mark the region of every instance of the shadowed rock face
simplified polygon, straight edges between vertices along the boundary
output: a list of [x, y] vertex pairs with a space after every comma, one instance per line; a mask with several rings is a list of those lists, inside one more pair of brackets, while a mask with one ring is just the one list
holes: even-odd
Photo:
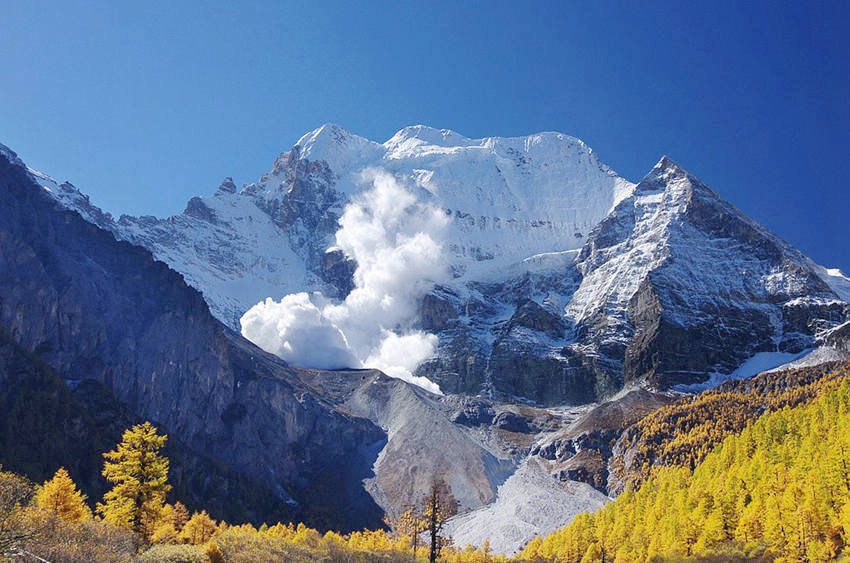
[[676, 400], [672, 396], [651, 392], [644, 389], [629, 391], [623, 396], [592, 408], [568, 427], [546, 436], [533, 446], [530, 452], [532, 457], [539, 457], [549, 472], [561, 481], [577, 481], [586, 483], [608, 495], [609, 463], [612, 457], [614, 445], [624, 429], [649, 413]]
[[623, 200], [591, 234], [576, 263], [584, 278], [566, 312], [575, 315], [579, 340], [608, 360], [607, 365], [623, 374], [624, 384], [642, 380], [663, 389], [678, 384], [693, 384], [705, 380], [710, 372], [729, 373], [758, 352], [797, 352], [812, 347], [820, 334], [847, 318], [850, 310], [816, 272], [816, 266], [802, 254], [739, 212], [698, 180], [665, 158], [638, 184], [632, 196]]
[[[312, 522], [345, 529], [379, 524], [380, 511], [358, 482], [369, 474], [371, 446], [384, 440], [383, 432], [367, 420], [337, 411], [301, 382], [295, 370], [241, 338], [212, 317], [200, 293], [186, 285], [179, 276], [145, 250], [114, 239], [113, 235], [82, 219], [77, 213], [59, 208], [30, 177], [11, 151], [0, 152], [0, 324], [20, 346], [44, 359], [60, 377], [69, 380], [93, 379], [104, 383], [134, 416], [151, 420], [195, 450], [206, 452], [231, 468], [267, 484], [276, 496]], [[338, 486], [334, 495], [317, 496], [312, 489], [325, 480]]]
[[[76, 381], [69, 385], [57, 376], [44, 361], [17, 345], [4, 331], [0, 329], [0, 414], [0, 462], [4, 469], [21, 473], [36, 482], [48, 481], [59, 467], [65, 467], [92, 501], [100, 499], [110, 486], [102, 476], [103, 452], [113, 449], [125, 430], [142, 420], [128, 412], [105, 385], [92, 379]], [[208, 455], [192, 450], [171, 433], [164, 450], [170, 461], [169, 483], [173, 486], [168, 501], [179, 500], [194, 510], [206, 510], [216, 519], [224, 519], [229, 522], [251, 522], [257, 525], [271, 521], [286, 521], [298, 515], [297, 507], [278, 499], [269, 486], [229, 469]]]
[[825, 344], [846, 353], [850, 353], [850, 321], [838, 327], [830, 332], [825, 339]]

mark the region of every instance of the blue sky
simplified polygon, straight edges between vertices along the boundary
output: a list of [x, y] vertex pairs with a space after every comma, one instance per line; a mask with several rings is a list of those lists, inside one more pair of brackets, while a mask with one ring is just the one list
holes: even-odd
[[112, 213], [168, 215], [182, 210], [189, 196], [210, 193], [226, 175], [239, 184], [254, 180], [304, 133], [329, 120], [363, 136], [382, 141], [405, 125], [420, 123], [455, 130], [470, 137], [518, 135], [552, 129], [582, 138], [613, 168], [630, 179], [637, 180], [666, 153], [744, 211], [824, 264], [850, 272], [850, 101], [850, 6], [845, 2], [378, 2], [145, 2], [49, 2], [0, 0], [0, 141], [15, 149], [29, 164], [76, 185]]

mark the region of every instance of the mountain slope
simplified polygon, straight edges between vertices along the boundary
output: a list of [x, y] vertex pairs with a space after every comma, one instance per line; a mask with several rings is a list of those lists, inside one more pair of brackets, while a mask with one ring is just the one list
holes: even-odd
[[586, 343], [629, 382], [644, 378], [661, 387], [705, 381], [711, 373], [730, 374], [751, 356], [761, 353], [799, 353], [814, 346], [816, 338], [846, 318], [850, 309], [818, 275], [817, 267], [810, 260], [719, 198], [713, 191], [665, 157], [594, 231], [575, 262], [582, 274], [581, 284], [565, 310], [578, 326], [580, 344]]
[[765, 414], [738, 434], [728, 437], [694, 469], [678, 466], [658, 468], [638, 489], [626, 491], [599, 512], [579, 516], [567, 527], [544, 539], [533, 542], [521, 555], [532, 560], [541, 556], [563, 561], [609, 557], [631, 561], [658, 559], [702, 558], [711, 560], [776, 559], [824, 561], [845, 553], [850, 536], [850, 477], [846, 461], [850, 445], [850, 434], [846, 431], [850, 418], [850, 383], [845, 372], [843, 377], [810, 403]]
[[730, 381], [692, 397], [685, 397], [673, 404], [659, 409], [631, 425], [622, 432], [613, 446], [609, 466], [611, 470], [607, 489], [614, 494], [638, 485], [649, 476], [655, 467], [669, 465], [696, 466], [722, 439], [741, 431], [760, 415], [782, 409], [807, 403], [816, 397], [831, 390], [850, 376], [850, 363], [826, 363], [817, 366], [785, 370], [773, 373], [764, 373], [745, 381]]
[[[283, 504], [289, 503], [293, 512], [317, 523], [344, 529], [379, 523], [380, 511], [358, 482], [370, 471], [369, 446], [383, 440], [383, 432], [366, 420], [342, 413], [313, 393], [293, 369], [249, 343], [212, 318], [200, 294], [185, 284], [180, 276], [139, 247], [115, 240], [112, 234], [57, 206], [34, 181], [18, 157], [4, 147], [0, 154], [0, 267], [0, 325], [26, 350], [37, 354], [61, 377], [73, 383], [90, 378], [104, 384], [133, 415], [153, 421], [194, 450], [214, 453], [215, 459], [233, 470], [266, 484]], [[304, 488], [332, 480], [342, 489], [323, 506], [313, 503]]]
[[438, 336], [436, 352], [417, 367], [415, 374], [433, 380], [446, 393], [483, 393], [502, 398], [516, 397], [542, 404], [581, 404], [608, 397], [635, 380], [665, 389], [676, 385], [707, 386], [732, 376], [749, 359], [765, 369], [788, 361], [817, 346], [825, 333], [850, 317], [847, 277], [822, 267], [749, 219], [666, 157], [637, 186], [614, 174], [582, 141], [554, 132], [515, 138], [469, 139], [451, 131], [409, 126], [381, 145], [329, 124], [309, 133], [276, 159], [270, 172], [240, 189], [228, 178], [211, 197], [192, 198], [183, 214], [168, 219], [122, 217], [115, 222], [68, 184], [59, 185], [34, 170], [30, 173], [57, 199], [123, 239], [142, 245], [183, 274], [188, 283], [202, 291], [214, 314], [235, 329], [243, 312], [264, 298], [320, 290], [327, 299], [343, 299], [358, 282], [357, 261], [339, 247], [336, 237], [347, 204], [361, 199], [370, 186], [370, 170], [381, 170], [400, 183], [415, 201], [444, 213], [448, 225], [436, 235], [442, 255], [432, 269], [411, 282], [429, 288], [423, 299], [416, 295], [412, 315], [389, 329], [419, 330]]
[[[0, 462], [4, 469], [19, 472], [38, 482], [49, 480], [59, 467], [65, 467], [91, 500], [100, 499], [109, 486], [102, 476], [103, 453], [114, 448], [127, 428], [142, 421], [125, 410], [103, 384], [92, 379], [76, 380], [71, 387], [55, 375], [47, 364], [15, 343], [4, 331], [0, 330], [0, 427]], [[193, 509], [206, 509], [216, 518], [260, 523], [275, 519], [288, 519], [294, 515], [293, 507], [277, 498], [269, 487], [228, 469], [220, 463], [187, 447], [173, 434], [167, 442], [165, 451], [170, 461], [169, 480], [173, 487], [171, 495]]]

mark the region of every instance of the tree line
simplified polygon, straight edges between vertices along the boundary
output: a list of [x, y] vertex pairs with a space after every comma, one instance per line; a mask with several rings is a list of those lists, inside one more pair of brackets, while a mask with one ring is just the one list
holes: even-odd
[[520, 555], [527, 560], [588, 561], [647, 561], [698, 558], [713, 560], [742, 560], [825, 561], [844, 555], [850, 540], [850, 382], [846, 379], [804, 406], [786, 407], [761, 416], [738, 434], [727, 437], [693, 469], [679, 465], [656, 467], [639, 488], [630, 488], [596, 513], [579, 515], [570, 525], [544, 539], [536, 538]]
[[168, 483], [169, 459], [161, 452], [168, 437], [159, 434], [154, 426], [146, 421], [126, 431], [115, 449], [104, 454], [103, 474], [111, 487], [93, 510], [65, 468], [60, 467], [51, 479], [36, 487], [23, 476], [0, 470], [0, 559], [89, 563], [93, 561], [160, 562], [337, 561], [446, 561], [454, 563], [486, 563], [505, 559], [493, 555], [488, 547], [457, 549], [443, 535], [443, 525], [457, 510], [457, 503], [445, 482], [436, 478], [419, 504], [386, 521], [387, 529], [340, 534], [331, 531], [323, 534], [300, 523], [279, 523], [257, 527], [250, 524], [231, 525], [214, 519], [204, 510], [192, 513], [181, 502], [167, 503], [166, 499], [171, 487]]
[[99, 502], [91, 504], [64, 468], [59, 467], [51, 479], [37, 486], [23, 476], [0, 470], [0, 560], [63, 562], [228, 562], [275, 561], [482, 563], [501, 561], [648, 561], [699, 558], [715, 560], [753, 559], [823, 561], [850, 553], [850, 375], [847, 363], [830, 367], [766, 375], [724, 387], [661, 409], [638, 423], [643, 463], [624, 493], [596, 513], [580, 514], [571, 524], [545, 538], [535, 538], [514, 558], [493, 554], [486, 542], [478, 548], [453, 546], [443, 533], [445, 521], [457, 512], [457, 503], [446, 483], [436, 478], [417, 504], [387, 519], [385, 529], [339, 534], [332, 531], [322, 533], [301, 523], [235, 524], [215, 520], [204, 510], [192, 512], [180, 502], [169, 503], [169, 460], [162, 452], [168, 438], [147, 422], [126, 430], [116, 448], [103, 454], [103, 475], [111, 487]]
[[621, 486], [637, 486], [652, 474], [654, 468], [660, 466], [685, 466], [692, 469], [725, 438], [740, 432], [760, 415], [784, 408], [805, 404], [850, 376], [850, 364], [836, 362], [772, 373], [764, 373], [745, 380], [729, 381], [717, 387], [660, 408], [639, 420], [625, 430], [615, 450], [610, 469]]

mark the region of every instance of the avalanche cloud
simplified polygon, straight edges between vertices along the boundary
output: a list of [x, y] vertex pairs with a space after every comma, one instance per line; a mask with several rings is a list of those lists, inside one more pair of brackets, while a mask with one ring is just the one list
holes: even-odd
[[357, 262], [354, 278], [355, 287], [342, 302], [334, 302], [318, 292], [289, 294], [278, 301], [268, 298], [248, 310], [240, 320], [242, 334], [262, 348], [296, 365], [326, 369], [349, 367], [375, 368], [439, 394], [439, 387], [426, 378], [414, 376], [413, 372], [420, 363], [435, 353], [437, 336], [410, 328], [421, 299], [434, 285], [448, 278], [448, 268], [441, 243], [449, 220], [441, 209], [419, 200], [416, 195], [383, 170], [370, 169], [363, 173], [360, 180], [372, 186], [346, 206], [339, 222], [340, 228], [335, 235], [336, 246]]

